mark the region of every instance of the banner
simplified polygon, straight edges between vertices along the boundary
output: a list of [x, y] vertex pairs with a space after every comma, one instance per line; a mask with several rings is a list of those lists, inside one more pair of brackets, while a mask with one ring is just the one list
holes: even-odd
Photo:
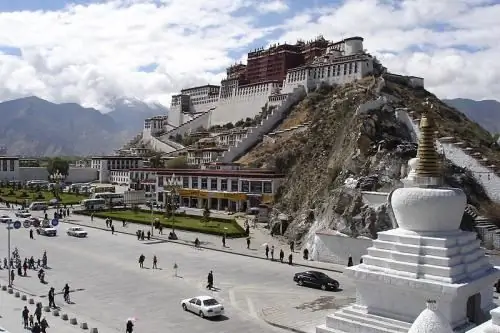
[[211, 192], [202, 190], [192, 189], [183, 189], [178, 191], [179, 195], [185, 197], [190, 197], [206, 199], [210, 198], [225, 199], [236, 201], [242, 201], [247, 200], [247, 195], [242, 193], [220, 192]]

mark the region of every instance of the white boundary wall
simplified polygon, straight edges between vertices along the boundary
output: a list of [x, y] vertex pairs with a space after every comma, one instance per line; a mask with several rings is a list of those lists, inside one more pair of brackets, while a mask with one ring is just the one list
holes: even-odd
[[306, 95], [305, 87], [299, 87], [294, 90], [279, 108], [275, 109], [259, 126], [251, 129], [247, 132], [247, 136], [234, 147], [230, 147], [228, 151], [225, 152], [222, 158], [222, 162], [229, 163], [233, 161], [242, 155], [250, 148], [255, 145], [258, 141], [262, 140], [264, 135], [268, 134], [286, 115], [291, 107], [296, 103], [303, 99]]
[[354, 265], [358, 264], [363, 255], [367, 254], [367, 250], [372, 244], [372, 240], [365, 238], [352, 238], [347, 236], [337, 235], [332, 235], [320, 232], [315, 235], [313, 248], [309, 249], [311, 258], [316, 261], [333, 263], [347, 266], [349, 256], [352, 256]]

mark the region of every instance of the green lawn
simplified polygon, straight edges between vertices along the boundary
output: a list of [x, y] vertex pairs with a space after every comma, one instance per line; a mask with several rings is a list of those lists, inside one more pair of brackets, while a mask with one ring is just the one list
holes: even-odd
[[[225, 233], [228, 237], [245, 237], [245, 232], [234, 220], [220, 221], [215, 221], [203, 222], [200, 218], [189, 216], [176, 216], [173, 218], [166, 218], [163, 214], [155, 213], [153, 215], [153, 219], [158, 219], [162, 225], [169, 228], [173, 227], [177, 229], [212, 234], [221, 235]], [[152, 218], [150, 213], [142, 211], [135, 212], [131, 210], [116, 210], [118, 211], [95, 212], [93, 216], [104, 218], [110, 218], [115, 221], [120, 221], [125, 220], [129, 222], [146, 224], [150, 225]], [[88, 215], [91, 213], [82, 211], [77, 213]]]
[[[31, 190], [15, 190], [11, 193], [12, 188], [2, 187], [4, 188], [0, 188], [0, 197], [4, 201], [19, 204], [23, 204], [27, 199], [28, 204], [34, 201], [49, 201], [54, 198], [52, 192], [46, 191], [42, 191], [38, 192]], [[78, 204], [82, 200], [88, 198], [88, 195], [80, 195], [65, 193], [60, 193], [62, 204]], [[38, 193], [42, 194], [44, 198], [38, 198]], [[26, 197], [21, 194], [25, 193], [29, 196]]]

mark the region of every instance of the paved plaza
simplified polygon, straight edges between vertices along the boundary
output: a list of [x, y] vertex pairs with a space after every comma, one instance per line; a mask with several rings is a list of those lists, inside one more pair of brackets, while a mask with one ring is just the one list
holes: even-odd
[[[64, 231], [71, 225], [62, 223], [58, 227], [58, 236], [54, 238], [35, 235], [35, 240], [30, 240], [28, 229], [13, 230], [11, 234], [12, 250], [17, 247], [22, 257], [42, 257], [43, 250], [47, 250], [49, 268], [46, 272], [47, 285], [39, 283], [35, 271], [28, 271], [29, 277], [16, 277], [14, 287], [47, 304], [46, 295], [51, 285], [59, 292], [67, 282], [74, 291], [70, 295], [74, 304], [65, 305], [60, 294], [56, 296], [56, 304], [61, 307], [61, 312], [85, 322], [103, 332], [123, 331], [127, 317], [137, 317], [135, 332], [155, 332], [159, 330], [167, 332], [244, 332], [284, 332], [279, 328], [269, 325], [288, 326], [304, 332], [312, 332], [315, 325], [323, 323], [326, 315], [335, 308], [353, 300], [355, 293], [354, 287], [342, 274], [329, 271], [324, 272], [340, 281], [343, 291], [331, 292], [299, 287], [292, 280], [293, 274], [306, 268], [273, 262], [266, 260], [207, 249], [200, 249], [159, 239], [148, 241], [138, 241], [135, 236], [119, 233], [112, 236], [110, 231], [87, 228], [89, 238], [78, 239], [67, 236]], [[224, 303], [227, 317], [220, 320], [205, 320], [183, 311], [180, 306], [180, 299], [210, 293]], [[21, 325], [21, 311], [23, 302], [2, 290], [1, 294], [0, 325], [12, 332], [25, 332]], [[48, 332], [71, 332], [80, 330], [49, 313], [47, 318], [51, 327]], [[215, 286], [220, 290], [211, 292], [205, 289], [207, 274], [212, 269], [214, 273]], [[0, 257], [5, 257], [7, 250], [7, 230], [0, 225], [0, 242], [6, 247], [0, 250]], [[140, 254], [146, 255], [145, 269], [139, 269], [137, 260]], [[4, 285], [7, 278], [7, 270], [0, 270], [0, 283]], [[158, 270], [151, 269], [153, 255], [158, 256]], [[175, 277], [173, 266], [177, 263], [179, 277]], [[263, 252], [259, 245], [255, 244], [255, 252]], [[237, 240], [228, 240], [229, 245], [233, 247]]]

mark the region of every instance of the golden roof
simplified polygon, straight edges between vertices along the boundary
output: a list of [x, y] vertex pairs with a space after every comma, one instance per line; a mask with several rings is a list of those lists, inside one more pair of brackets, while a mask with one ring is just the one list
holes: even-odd
[[441, 171], [440, 158], [435, 148], [435, 128], [434, 123], [430, 117], [426, 114], [423, 114], [420, 121], [420, 136], [417, 153], [418, 161], [416, 170], [416, 174], [421, 177], [441, 177]]

